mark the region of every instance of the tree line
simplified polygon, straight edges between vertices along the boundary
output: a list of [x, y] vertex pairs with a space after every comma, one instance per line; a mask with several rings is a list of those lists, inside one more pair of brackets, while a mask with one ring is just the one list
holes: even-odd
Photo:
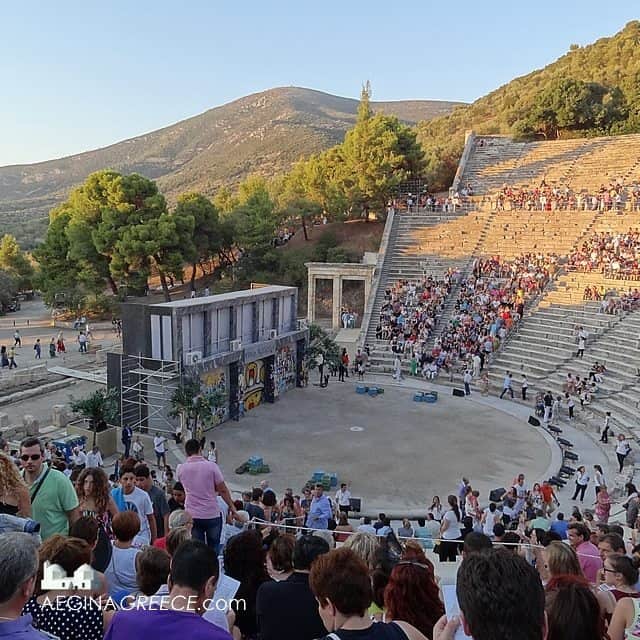
[[251, 175], [233, 191], [226, 187], [220, 188], [212, 199], [200, 193], [184, 193], [171, 208], [155, 182], [137, 174], [126, 175], [107, 169], [91, 174], [83, 184], [72, 191], [66, 201], [51, 211], [45, 241], [32, 253], [39, 270], [34, 278], [47, 304], [74, 309], [102, 306], [109, 293], [115, 296], [144, 293], [151, 275], [158, 276], [166, 300], [170, 300], [170, 289], [173, 282], [187, 280], [194, 290], [198, 268], [203, 273], [240, 266], [250, 270], [272, 270], [272, 242], [278, 230], [284, 226], [301, 226], [306, 240], [308, 223], [321, 214], [334, 221], [368, 216], [371, 211], [381, 214], [400, 184], [423, 173], [425, 165], [424, 154], [414, 131], [394, 117], [373, 113], [370, 106], [370, 90], [368, 85], [363, 89], [356, 123], [339, 145], [295, 164], [289, 173], [269, 180]]

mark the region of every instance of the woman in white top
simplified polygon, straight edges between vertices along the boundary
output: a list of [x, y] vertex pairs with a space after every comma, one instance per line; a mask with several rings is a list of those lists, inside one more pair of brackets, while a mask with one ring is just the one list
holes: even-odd
[[624, 462], [631, 449], [631, 448], [624, 435], [622, 434], [618, 434], [615, 452], [618, 460], [619, 468], [619, 473], [622, 473]]
[[214, 441], [210, 441], [209, 450], [208, 448], [207, 455], [207, 460], [210, 462], [218, 463], [217, 449]]
[[594, 480], [596, 497], [599, 492], [601, 486], [606, 484], [604, 476], [602, 467], [596, 463], [594, 466]]
[[576, 500], [580, 493], [580, 502], [584, 502], [584, 497], [590, 478], [585, 468], [582, 464], [576, 471], [576, 488], [572, 500]]
[[442, 519], [443, 513], [443, 509], [440, 500], [439, 496], [434, 496], [433, 498], [431, 507], [430, 507], [427, 512], [432, 514], [434, 519], [439, 523]]
[[441, 539], [439, 546], [439, 558], [441, 562], [449, 561], [455, 562], [461, 536], [461, 515], [459, 510], [457, 497], [453, 495], [448, 495], [448, 502], [449, 508], [444, 514], [442, 519], [440, 531]]

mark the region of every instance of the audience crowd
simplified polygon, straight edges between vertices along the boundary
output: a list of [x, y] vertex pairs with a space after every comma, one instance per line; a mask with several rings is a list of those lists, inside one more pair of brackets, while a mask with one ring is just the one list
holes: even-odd
[[577, 248], [568, 255], [567, 264], [568, 268], [586, 272], [599, 272], [610, 278], [626, 280], [638, 280], [640, 276], [640, 231], [636, 229], [630, 229], [625, 233], [594, 233]]
[[[0, 638], [125, 639], [161, 634], [167, 640], [185, 637], [222, 639], [371, 640], [452, 640], [459, 626], [475, 640], [591, 638], [614, 640], [636, 637], [640, 629], [640, 517], [640, 497], [633, 483], [626, 486], [626, 524], [633, 529], [630, 538], [620, 524], [609, 522], [608, 495], [602, 469], [594, 466], [594, 511], [575, 507], [568, 517], [558, 510], [559, 501], [548, 482], [529, 484], [520, 473], [503, 496], [494, 493], [485, 507], [466, 477], [443, 504], [437, 495], [424, 508], [424, 517], [403, 519], [398, 527], [382, 512], [375, 523], [365, 516], [355, 523], [350, 487], [344, 483], [330, 496], [321, 484], [305, 486], [299, 495], [287, 488], [279, 498], [266, 480], [234, 501], [219, 468], [214, 444], [204, 453], [198, 440], [185, 442], [186, 459], [174, 472], [162, 461], [154, 475], [144, 462], [124, 458], [110, 479], [101, 467], [75, 468], [70, 477], [48, 465], [40, 441], [28, 437], [17, 452], [23, 475], [9, 456], [0, 452], [1, 476], [6, 477], [0, 502], [3, 517], [14, 516], [13, 532], [5, 525], [0, 536]], [[50, 581], [49, 564], [58, 565], [74, 583]], [[455, 580], [434, 561], [434, 552], [441, 562], [460, 562]], [[588, 473], [582, 466], [583, 497], [591, 484]], [[477, 266], [478, 277], [495, 272], [484, 264]], [[459, 614], [451, 615], [449, 603], [458, 600]]]

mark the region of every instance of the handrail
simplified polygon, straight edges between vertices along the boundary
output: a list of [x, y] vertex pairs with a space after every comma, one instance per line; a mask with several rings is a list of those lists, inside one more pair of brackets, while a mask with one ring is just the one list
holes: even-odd
[[382, 273], [387, 253], [390, 238], [396, 216], [394, 208], [390, 208], [388, 212], [378, 252], [374, 274], [368, 298], [361, 323], [361, 329], [358, 338], [358, 344], [360, 348], [364, 348], [375, 301], [382, 278]]

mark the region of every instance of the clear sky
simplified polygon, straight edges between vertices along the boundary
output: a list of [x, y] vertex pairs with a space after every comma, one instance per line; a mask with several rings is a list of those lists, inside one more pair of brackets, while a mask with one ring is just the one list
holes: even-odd
[[286, 84], [306, 87], [357, 98], [363, 80], [371, 80], [374, 100], [421, 98], [472, 101], [513, 78], [549, 63], [567, 51], [571, 43], [584, 44], [619, 31], [627, 21], [638, 18], [637, 3], [631, 0], [540, 0], [524, 3], [513, 0], [404, 1], [354, 0], [289, 1], [165, 0], [112, 0], [108, 2], [59, 0], [5, 0], [0, 6], [0, 166], [48, 159], [96, 148], [164, 126], [247, 94]]

